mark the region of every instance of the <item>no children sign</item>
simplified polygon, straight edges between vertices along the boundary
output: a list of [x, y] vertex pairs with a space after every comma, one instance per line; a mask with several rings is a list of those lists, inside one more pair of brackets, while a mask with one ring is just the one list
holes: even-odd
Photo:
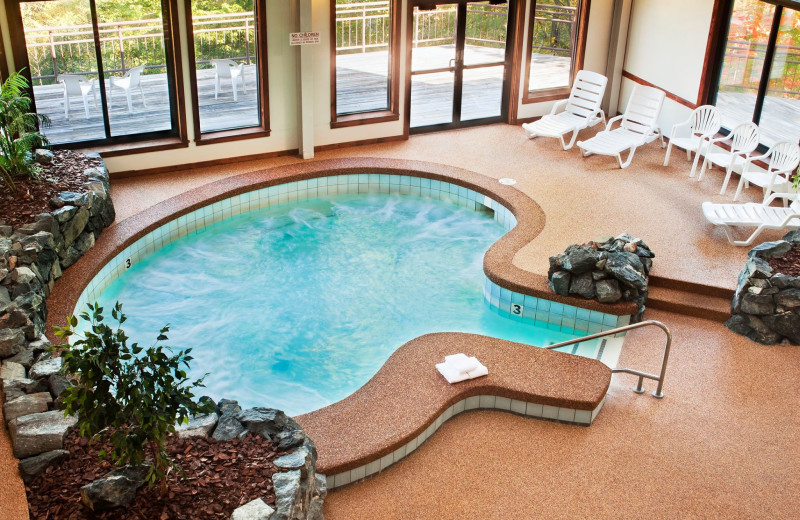
[[320, 43], [320, 32], [298, 32], [294, 33], [290, 33], [290, 46], [305, 45], [311, 45]]

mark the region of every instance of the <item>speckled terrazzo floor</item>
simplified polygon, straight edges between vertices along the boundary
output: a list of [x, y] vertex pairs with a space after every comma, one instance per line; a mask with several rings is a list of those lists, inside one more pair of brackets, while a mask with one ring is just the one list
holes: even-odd
[[[800, 420], [796, 413], [800, 349], [758, 346], [728, 332], [721, 324], [650, 310], [647, 317], [666, 321], [676, 337], [663, 401], [630, 393], [631, 376], [614, 376], [605, 406], [593, 426], [585, 428], [533, 420], [498, 412], [470, 412], [447, 423], [417, 452], [373, 479], [331, 493], [325, 505], [326, 519], [474, 518], [563, 518], [792, 517], [798, 509]], [[620, 171], [610, 157], [581, 158], [577, 150], [562, 152], [554, 140], [527, 141], [519, 127], [493, 126], [414, 137], [409, 141], [342, 149], [318, 154], [317, 159], [345, 157], [385, 157], [431, 161], [465, 168], [494, 178], [515, 177], [519, 188], [537, 201], [548, 218], [541, 234], [515, 256], [516, 266], [545, 274], [548, 256], [574, 242], [624, 230], [643, 237], [658, 254], [653, 275], [732, 288], [747, 249], [730, 247], [721, 232], [706, 224], [699, 207], [702, 200], [729, 201], [733, 187], [726, 198], [717, 195], [722, 176], [717, 170], [700, 184], [687, 180], [689, 165], [680, 154], [674, 154], [670, 168], [660, 167], [664, 152], [652, 144], [638, 154], [631, 168]], [[297, 158], [284, 158], [116, 181], [111, 186], [120, 221], [188, 189], [246, 171], [299, 162]], [[5, 433], [0, 436], [0, 510], [4, 519], [26, 518], [19, 480], [5, 477], [16, 472]], [[657, 331], [632, 332], [623, 350], [621, 365], [653, 370], [662, 340]], [[759, 197], [755, 189], [749, 190], [750, 201]], [[688, 244], [687, 253], [677, 246], [681, 240]], [[763, 239], [780, 237], [780, 233], [764, 234]]]

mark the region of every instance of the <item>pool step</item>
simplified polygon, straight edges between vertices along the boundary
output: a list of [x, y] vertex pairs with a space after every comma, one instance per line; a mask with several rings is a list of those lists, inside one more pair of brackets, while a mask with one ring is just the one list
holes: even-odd
[[658, 309], [701, 318], [719, 321], [726, 321], [730, 316], [730, 305], [734, 294], [733, 290], [693, 283], [655, 277], [651, 277], [650, 282], [648, 299], [645, 305], [649, 308]]

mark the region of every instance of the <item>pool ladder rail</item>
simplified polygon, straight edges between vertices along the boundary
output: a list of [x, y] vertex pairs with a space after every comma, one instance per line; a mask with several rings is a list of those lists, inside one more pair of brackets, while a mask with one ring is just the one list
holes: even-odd
[[634, 390], [637, 393], [643, 393], [643, 379], [646, 378], [658, 381], [657, 389], [652, 393], [653, 397], [659, 398], [663, 398], [662, 391], [666, 369], [672, 341], [672, 334], [666, 325], [661, 322], [654, 320], [647, 320], [636, 323], [585, 336], [543, 347], [551, 350], [602, 337], [613, 335], [631, 330], [648, 326], [655, 326], [663, 330], [666, 335], [666, 339], [661, 367], [659, 375], [626, 368], [616, 368], [612, 369], [612, 373], [626, 373], [638, 376], [638, 383]]

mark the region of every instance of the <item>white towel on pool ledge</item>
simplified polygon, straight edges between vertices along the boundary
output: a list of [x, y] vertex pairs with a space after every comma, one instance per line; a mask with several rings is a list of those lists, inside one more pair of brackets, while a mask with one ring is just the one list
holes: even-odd
[[476, 367], [472, 370], [466, 373], [460, 372], [450, 363], [447, 360], [443, 363], [436, 364], [437, 369], [447, 381], [451, 384], [479, 377], [488, 375], [488, 369], [475, 358], [473, 357], [468, 359], [474, 360]]
[[468, 357], [462, 353], [451, 355], [445, 357], [445, 364], [451, 368], [456, 370], [457, 372], [466, 374], [479, 368], [480, 364], [475, 357]]

